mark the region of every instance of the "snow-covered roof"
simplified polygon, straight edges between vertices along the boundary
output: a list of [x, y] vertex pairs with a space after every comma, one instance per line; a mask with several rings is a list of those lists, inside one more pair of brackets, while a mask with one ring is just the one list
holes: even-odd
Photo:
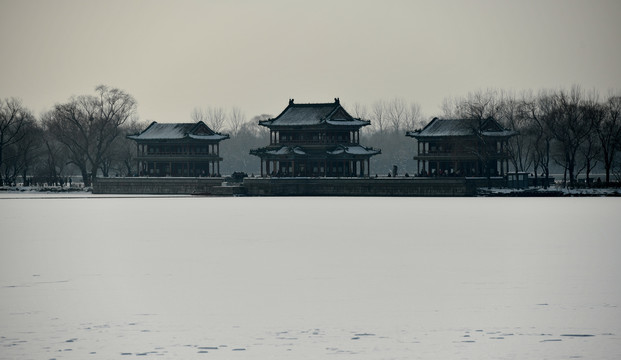
[[267, 147], [251, 150], [250, 153], [254, 155], [261, 156], [261, 154], [280, 156], [289, 155], [298, 155], [307, 156], [305, 155], [317, 156], [323, 154], [323, 156], [333, 156], [346, 154], [351, 155], [373, 156], [382, 152], [373, 148], [369, 148], [359, 145], [354, 145], [350, 146], [344, 145], [337, 145], [336, 147], [330, 150], [324, 150], [310, 149], [306, 149], [300, 146], [290, 147], [292, 146], [284, 146], [275, 149]]
[[293, 153], [295, 154], [302, 155], [306, 155], [306, 153], [302, 148], [298, 147], [292, 147], [284, 146], [279, 149], [275, 150], [269, 150], [265, 151], [266, 154], [277, 155], [285, 155]]
[[130, 139], [135, 140], [177, 140], [189, 138], [199, 140], [206, 140], [217, 141], [229, 138], [229, 135], [217, 133], [211, 130], [204, 122], [200, 121], [197, 123], [160, 123], [154, 122], [149, 125], [145, 130], [138, 134], [126, 136]]
[[189, 134], [188, 137], [193, 139], [200, 140], [221, 140], [229, 138], [229, 137], [230, 136], [221, 134], [205, 135], [197, 135]]
[[359, 127], [369, 125], [371, 121], [367, 121], [352, 117], [340, 104], [338, 97], [334, 103], [295, 104], [291, 98], [289, 104], [282, 113], [275, 118], [258, 122], [259, 124], [267, 127], [278, 126], [313, 126], [325, 124], [336, 126], [355, 126]]
[[339, 145], [337, 148], [331, 151], [327, 151], [328, 154], [333, 155], [338, 155], [343, 153], [353, 155], [375, 155], [380, 153], [380, 151], [372, 148], [367, 148], [363, 146], [358, 145], [352, 146]]
[[434, 118], [430, 123], [421, 130], [407, 132], [406, 135], [417, 138], [434, 137], [472, 136], [477, 132], [484, 136], [497, 137], [508, 137], [516, 135], [517, 132], [503, 128], [494, 118], [482, 119], [446, 119]]

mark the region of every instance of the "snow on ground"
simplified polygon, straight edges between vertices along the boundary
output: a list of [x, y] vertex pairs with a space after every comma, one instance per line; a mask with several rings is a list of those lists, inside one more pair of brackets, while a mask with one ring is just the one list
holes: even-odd
[[621, 250], [619, 217], [621, 201], [615, 198], [342, 198], [74, 197], [4, 197], [0, 201], [0, 359], [102, 359], [134, 357], [184, 359], [414, 359], [447, 358], [480, 359], [566, 358], [606, 359], [621, 358], [621, 287], [618, 282]]
[[558, 185], [547, 188], [537, 187], [531, 187], [524, 189], [502, 188], [487, 188], [483, 187], [478, 189], [478, 194], [485, 196], [496, 196], [517, 195], [522, 194], [526, 196], [576, 196], [621, 196], [621, 189], [617, 188], [569, 188]]

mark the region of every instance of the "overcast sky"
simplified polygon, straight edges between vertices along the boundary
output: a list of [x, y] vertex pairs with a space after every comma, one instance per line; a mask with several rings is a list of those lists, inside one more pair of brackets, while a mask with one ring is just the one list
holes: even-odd
[[350, 109], [354, 103], [370, 105], [377, 100], [400, 97], [410, 102], [418, 102], [427, 116], [438, 115], [443, 98], [489, 88], [515, 90], [569, 87], [576, 83], [587, 89], [597, 89], [602, 95], [621, 88], [621, 1], [565, 0], [509, 1], [494, 0], [446, 1], [347, 1], [331, 0], [293, 1], [281, 0], [243, 1], [116, 1], [0, 0], [0, 98], [19, 97], [37, 115], [74, 95], [93, 94], [95, 85], [104, 84], [122, 89], [136, 97], [140, 119], [162, 122], [188, 122], [193, 108], [240, 106], [248, 118], [263, 113], [278, 115], [292, 97], [298, 102], [328, 102], [337, 97]]

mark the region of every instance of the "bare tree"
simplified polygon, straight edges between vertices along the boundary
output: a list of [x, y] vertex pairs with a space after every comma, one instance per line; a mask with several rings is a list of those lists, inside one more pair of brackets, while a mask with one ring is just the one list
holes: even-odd
[[554, 97], [554, 106], [549, 114], [549, 127], [554, 137], [558, 142], [560, 151], [559, 156], [555, 159], [557, 163], [563, 167], [569, 175], [570, 186], [576, 186], [576, 173], [579, 150], [583, 143], [589, 136], [593, 128], [590, 120], [585, 114], [583, 106], [584, 99], [582, 90], [578, 86], [574, 86], [569, 92], [562, 90], [556, 93]]
[[200, 108], [194, 108], [191, 114], [191, 118], [196, 122], [201, 121], [205, 122], [209, 128], [216, 132], [221, 131], [227, 119], [226, 111], [221, 107], [209, 107], [204, 110]]
[[423, 127], [426, 125], [422, 112], [420, 104], [416, 103], [417, 102], [412, 102], [406, 110], [405, 115], [404, 128], [412, 130]]
[[352, 113], [354, 117], [362, 119], [367, 119], [368, 117], [368, 111], [366, 105], [361, 104], [357, 102], [353, 104], [353, 109]]
[[202, 109], [198, 108], [194, 108], [191, 114], [191, 118], [194, 122], [198, 122], [202, 121], [205, 122], [207, 121], [207, 117], [205, 113]]
[[457, 98], [453, 97], [445, 97], [442, 102], [441, 106], [442, 112], [442, 117], [447, 118], [458, 118], [457, 110], [459, 101]]
[[268, 119], [272, 117], [271, 115], [263, 114], [258, 116], [254, 116], [251, 120], [242, 123], [239, 128], [236, 135], [232, 137], [229, 141], [223, 142], [221, 146], [221, 151], [227, 155], [221, 167], [221, 171], [230, 174], [236, 171], [241, 171], [252, 174], [260, 172], [260, 164], [254, 156], [250, 155], [249, 149], [264, 146], [265, 142], [269, 140], [269, 130], [262, 126], [258, 126], [258, 121]]
[[262, 114], [253, 117], [249, 122], [244, 125], [250, 132], [254, 133], [254, 136], [260, 137], [269, 140], [269, 129], [263, 126], [252, 126], [252, 124], [257, 125], [261, 121], [271, 119], [274, 115], [266, 114]]
[[[37, 175], [39, 182], [54, 183], [58, 181], [59, 177], [63, 175], [64, 170], [69, 160], [69, 153], [66, 147], [61, 143], [48, 131], [42, 131], [42, 140], [44, 148], [43, 161], [43, 168], [35, 174]], [[49, 118], [53, 116], [53, 110], [43, 114], [41, 121], [45, 130], [45, 124], [52, 120]]]
[[407, 106], [405, 100], [402, 98], [395, 98], [388, 103], [387, 110], [387, 117], [389, 122], [391, 126], [391, 130], [396, 133], [400, 132], [404, 125], [406, 117]]
[[246, 118], [244, 112], [238, 107], [236, 106], [231, 109], [230, 114], [227, 119], [228, 126], [229, 132], [233, 137], [237, 135], [240, 130], [242, 125], [246, 122]]
[[90, 187], [91, 177], [95, 178], [104, 158], [111, 151], [112, 143], [122, 134], [121, 127], [135, 112], [136, 104], [134, 97], [118, 89], [99, 85], [96, 89], [98, 96], [84, 95], [71, 99], [68, 103], [56, 105], [52, 113], [46, 117], [45, 126], [50, 133], [70, 151], [70, 160], [80, 169], [85, 185]]
[[33, 118], [27, 120], [22, 128], [23, 134], [20, 141], [14, 145], [17, 152], [17, 168], [21, 175], [24, 183], [26, 186], [28, 183], [27, 176], [35, 166], [43, 154], [43, 130], [39, 123]]
[[485, 119], [491, 117], [497, 119], [500, 108], [502, 95], [498, 90], [492, 89], [486, 89], [468, 93], [466, 97], [444, 99], [442, 106], [443, 111], [446, 117], [454, 118], [473, 119]]
[[[28, 121], [32, 121], [33, 117], [29, 110], [23, 106], [20, 100], [13, 98], [8, 99], [0, 99], [0, 169], [2, 169], [5, 155], [4, 153], [8, 147], [20, 141], [25, 134], [22, 130], [22, 128]], [[2, 175], [2, 171], [0, 171], [0, 184], [1, 186], [4, 182]]]
[[139, 121], [137, 117], [133, 117], [120, 127], [121, 135], [116, 138], [111, 146], [111, 150], [104, 157], [100, 165], [100, 169], [104, 177], [108, 177], [112, 171], [121, 176], [131, 176], [137, 172], [136, 164], [137, 148], [136, 143], [132, 140], [128, 139], [126, 135], [131, 135], [136, 134], [143, 130], [151, 123], [147, 121]]
[[532, 150], [530, 154], [532, 160], [535, 176], [535, 186], [538, 182], [539, 168], [545, 179], [543, 183], [544, 188], [548, 187], [548, 179], [550, 175], [551, 147], [554, 138], [550, 130], [548, 114], [552, 113], [553, 105], [552, 95], [545, 91], [541, 91], [538, 96], [526, 95], [522, 98], [521, 110], [526, 123], [525, 127], [522, 130], [522, 136], [526, 136], [529, 140], [528, 143]]
[[578, 151], [583, 161], [576, 173], [577, 177], [581, 172], [582, 170], [586, 170], [586, 183], [587, 185], [591, 184], [590, 177], [591, 172], [598, 163], [602, 149], [598, 134], [598, 130], [600, 129], [605, 117], [605, 107], [599, 103], [598, 96], [595, 92], [590, 97], [586, 99], [581, 107], [582, 112], [586, 122], [590, 124], [591, 130], [585, 138], [584, 142], [580, 145]]
[[523, 95], [521, 100], [511, 93], [501, 92], [501, 97], [499, 107], [498, 105], [497, 119], [502, 125], [519, 133], [510, 139], [507, 144], [507, 150], [514, 168], [517, 171], [529, 171], [532, 164], [532, 153], [533, 149], [531, 142], [532, 138], [529, 129], [529, 115], [528, 108], [523, 100], [527, 95]]
[[386, 126], [386, 121], [385, 116], [386, 110], [386, 106], [383, 100], [378, 100], [373, 104], [372, 109], [372, 118], [371, 123], [375, 130], [381, 134], [383, 134]]
[[615, 155], [621, 146], [621, 96], [617, 96], [611, 95], [603, 106], [604, 113], [604, 117], [596, 128], [597, 135], [600, 141], [601, 149], [601, 154], [605, 169], [606, 174], [605, 179], [606, 183], [610, 183], [610, 174], [615, 162]]

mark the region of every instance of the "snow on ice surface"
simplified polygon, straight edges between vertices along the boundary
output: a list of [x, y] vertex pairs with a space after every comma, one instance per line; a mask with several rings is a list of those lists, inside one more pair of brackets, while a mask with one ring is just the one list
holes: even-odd
[[621, 358], [621, 287], [619, 283], [621, 244], [619, 240], [621, 202], [615, 198], [470, 198], [466, 199], [412, 198], [30, 198], [0, 198], [0, 359], [76, 359], [145, 358], [222, 359], [410, 359], [449, 358], [482, 359], [568, 358], [601, 359]]

